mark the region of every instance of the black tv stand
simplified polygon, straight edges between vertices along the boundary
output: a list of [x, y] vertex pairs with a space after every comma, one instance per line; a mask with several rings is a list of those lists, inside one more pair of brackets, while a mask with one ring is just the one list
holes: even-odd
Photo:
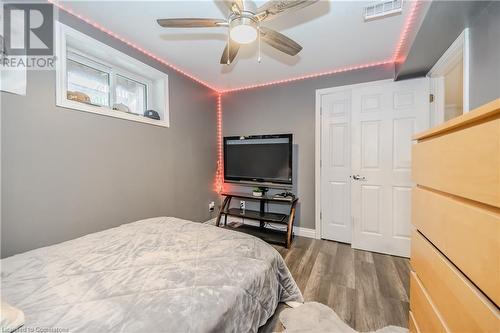
[[[293, 224], [295, 215], [296, 205], [298, 201], [298, 197], [285, 197], [279, 198], [272, 196], [264, 195], [261, 197], [254, 196], [250, 193], [224, 192], [220, 194], [225, 197], [216, 221], [216, 226], [220, 226], [220, 220], [224, 214], [224, 226], [227, 227], [227, 216], [233, 216], [260, 221], [260, 226], [244, 225], [234, 229], [235, 230], [251, 234], [271, 243], [275, 243], [286, 246], [288, 249], [291, 244], [293, 236]], [[235, 208], [230, 208], [231, 198], [237, 198], [251, 200], [260, 201], [260, 207], [259, 211]], [[289, 214], [285, 214], [265, 211], [265, 202], [271, 202], [287, 204], [290, 206]], [[267, 223], [283, 224], [287, 226], [286, 231], [280, 231], [264, 227]]]

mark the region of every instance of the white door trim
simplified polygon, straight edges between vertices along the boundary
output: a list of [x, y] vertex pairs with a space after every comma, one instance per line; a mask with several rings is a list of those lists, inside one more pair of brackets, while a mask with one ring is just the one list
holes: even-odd
[[[427, 76], [433, 79], [443, 77], [460, 61], [462, 61], [463, 69], [463, 113], [466, 113], [470, 111], [469, 100], [469, 83], [470, 71], [469, 67], [470, 59], [470, 37], [469, 28], [465, 28], [462, 32], [434, 65], [428, 73]], [[433, 93], [437, 99], [444, 100], [444, 89], [438, 89], [434, 90], [435, 87], [431, 86], [431, 93]], [[438, 105], [435, 111], [437, 114], [436, 118], [444, 117], [444, 103], [442, 106]]]
[[321, 239], [322, 234], [321, 217], [321, 144], [321, 100], [322, 96], [351, 88], [361, 87], [374, 86], [389, 82], [394, 82], [393, 78], [384, 80], [374, 81], [349, 85], [340, 86], [316, 90], [315, 107], [315, 233], [316, 239]]
[[430, 87], [429, 91], [430, 91], [434, 98], [432, 102], [430, 102], [430, 126], [436, 126], [444, 122], [445, 104], [445, 81], [443, 76], [440, 77], [429, 78]]

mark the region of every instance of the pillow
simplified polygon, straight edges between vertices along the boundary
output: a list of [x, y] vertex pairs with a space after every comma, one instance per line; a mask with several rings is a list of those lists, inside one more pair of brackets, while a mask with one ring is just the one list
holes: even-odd
[[24, 313], [20, 310], [10, 305], [3, 301], [1, 301], [0, 310], [0, 332], [12, 332], [24, 325], [25, 321]]

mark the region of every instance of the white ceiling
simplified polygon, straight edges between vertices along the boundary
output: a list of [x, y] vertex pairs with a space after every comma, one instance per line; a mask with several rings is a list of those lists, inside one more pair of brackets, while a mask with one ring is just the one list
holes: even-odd
[[[363, 21], [363, 7], [375, 1], [321, 1], [301, 10], [284, 15], [266, 23], [265, 26], [275, 29], [300, 43], [304, 48], [297, 56], [291, 57], [263, 44], [262, 49], [262, 63], [257, 63], [257, 43], [242, 46], [236, 59], [230, 66], [220, 65], [219, 61], [227, 39], [227, 28], [168, 29], [157, 26], [156, 18], [198, 17], [223, 18], [229, 13], [221, 2], [199, 1], [63, 1], [64, 6], [110, 30], [158, 56], [219, 90], [225, 90], [332, 70], [375, 62], [391, 60], [398, 42], [411, 6], [409, 1], [405, 3], [403, 14], [369, 22]], [[266, 1], [256, 1], [257, 6]]]

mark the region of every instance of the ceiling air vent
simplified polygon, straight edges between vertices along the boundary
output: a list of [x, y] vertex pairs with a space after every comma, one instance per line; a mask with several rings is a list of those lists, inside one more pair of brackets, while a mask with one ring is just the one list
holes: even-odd
[[364, 13], [364, 17], [365, 21], [369, 21], [383, 18], [389, 16], [400, 14], [402, 11], [403, 4], [403, 0], [393, 0], [391, 1], [383, 1], [375, 3], [369, 6], [365, 7]]

